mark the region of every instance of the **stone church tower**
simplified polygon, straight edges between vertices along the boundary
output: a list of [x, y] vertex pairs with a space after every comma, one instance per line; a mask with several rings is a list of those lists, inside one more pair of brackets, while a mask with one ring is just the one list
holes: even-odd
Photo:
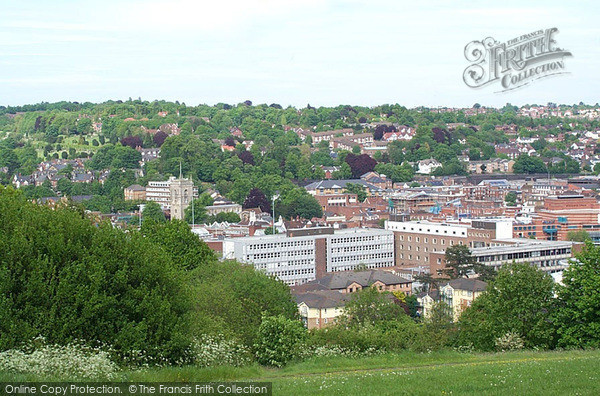
[[194, 196], [194, 185], [192, 179], [183, 178], [180, 170], [180, 177], [171, 181], [170, 188], [170, 202], [171, 219], [184, 219], [184, 211], [191, 203]]

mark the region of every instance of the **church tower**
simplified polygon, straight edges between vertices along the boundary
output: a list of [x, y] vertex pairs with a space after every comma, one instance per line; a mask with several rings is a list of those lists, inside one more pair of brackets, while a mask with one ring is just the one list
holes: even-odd
[[194, 185], [192, 179], [183, 178], [181, 172], [181, 165], [180, 168], [180, 174], [179, 178], [172, 180], [170, 186], [170, 199], [171, 203], [170, 207], [171, 213], [171, 219], [184, 219], [184, 210], [190, 205], [194, 195]]

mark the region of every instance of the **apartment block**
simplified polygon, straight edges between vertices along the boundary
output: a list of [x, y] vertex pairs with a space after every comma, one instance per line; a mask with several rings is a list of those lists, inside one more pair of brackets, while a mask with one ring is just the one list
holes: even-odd
[[298, 285], [322, 277], [331, 272], [346, 271], [364, 267], [368, 269], [394, 267], [394, 233], [386, 230], [357, 228], [341, 230], [325, 227], [310, 228], [289, 230], [284, 234], [225, 239], [223, 243], [223, 258], [228, 259], [236, 259], [242, 262], [253, 264], [255, 268], [274, 276], [290, 285]]

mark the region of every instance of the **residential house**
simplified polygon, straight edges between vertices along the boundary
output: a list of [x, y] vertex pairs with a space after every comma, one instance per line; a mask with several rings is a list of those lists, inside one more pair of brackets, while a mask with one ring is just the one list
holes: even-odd
[[435, 169], [442, 167], [441, 163], [435, 159], [425, 159], [427, 160], [422, 160], [417, 162], [418, 168], [417, 173], [430, 175]]
[[335, 324], [339, 316], [343, 315], [345, 305], [350, 299], [349, 295], [330, 290], [315, 290], [315, 291], [294, 295], [297, 303], [301, 319], [307, 329], [320, 329]]

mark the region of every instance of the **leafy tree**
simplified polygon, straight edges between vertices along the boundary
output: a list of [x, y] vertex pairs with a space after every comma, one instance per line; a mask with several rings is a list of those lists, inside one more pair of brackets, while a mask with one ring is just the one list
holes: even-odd
[[210, 223], [211, 222], [215, 221], [221, 223], [219, 222], [237, 223], [241, 221], [240, 217], [237, 213], [233, 212], [222, 212], [217, 214], [210, 219]]
[[445, 269], [441, 271], [452, 279], [464, 277], [468, 277], [468, 274], [473, 271], [476, 262], [469, 249], [466, 245], [457, 245], [459, 244], [448, 247], [445, 251]]
[[242, 206], [244, 209], [255, 208], [260, 208], [263, 212], [270, 213], [271, 209], [271, 205], [261, 190], [257, 188], [251, 189]]
[[0, 167], [7, 167], [9, 175], [12, 175], [20, 166], [18, 157], [12, 149], [4, 148], [0, 148]]
[[238, 156], [243, 163], [246, 164], [255, 165], [254, 157], [252, 153], [249, 151], [243, 150], [245, 151], [240, 151], [238, 154]]
[[0, 350], [10, 349], [42, 334], [51, 343], [65, 344], [77, 340], [111, 345], [121, 358], [134, 357], [137, 351], [144, 350], [147, 357], [166, 359], [166, 362], [189, 361], [188, 349], [191, 341], [188, 330], [186, 315], [190, 308], [190, 300], [180, 274], [174, 266], [171, 258], [161, 249], [136, 232], [126, 233], [114, 228], [108, 222], [94, 226], [79, 207], [60, 207], [52, 208], [27, 202], [21, 194], [9, 188], [0, 190], [0, 302]]
[[433, 290], [434, 289], [439, 291], [440, 287], [439, 286], [440, 279], [436, 278], [435, 278], [429, 273], [422, 273], [415, 276], [415, 280], [423, 285], [422, 291], [429, 292]]
[[507, 193], [504, 200], [508, 206], [516, 206], [516, 204], [517, 196], [515, 192], [512, 191]]
[[146, 222], [142, 224], [141, 234], [154, 244], [163, 248], [174, 260], [174, 264], [183, 270], [190, 271], [201, 266], [208, 266], [216, 261], [215, 255], [208, 245], [191, 232], [190, 228], [186, 222], [179, 220], [175, 220], [168, 222]]
[[168, 136], [168, 134], [162, 131], [158, 131], [153, 137], [153, 142], [156, 146], [157, 147], [161, 147], [165, 140]]
[[317, 200], [303, 189], [301, 188], [294, 188], [292, 191], [286, 192], [277, 208], [276, 212], [288, 219], [299, 217], [305, 219], [319, 218], [323, 216], [322, 208]]
[[379, 324], [383, 322], [395, 320], [406, 314], [401, 306], [395, 303], [392, 295], [388, 292], [379, 292], [374, 286], [361, 290], [352, 294], [352, 299], [346, 303], [344, 314], [339, 320], [346, 326], [358, 328], [366, 326]]
[[255, 352], [258, 362], [263, 365], [281, 367], [285, 365], [291, 360], [299, 356], [301, 346], [307, 337], [307, 333], [301, 322], [297, 320], [291, 320], [281, 315], [273, 317], [265, 317], [260, 325], [258, 332], [258, 339], [254, 347]]
[[364, 202], [367, 197], [367, 193], [366, 189], [363, 185], [359, 184], [351, 183], [347, 183], [345, 189], [345, 191], [352, 194], [356, 194], [359, 202]]
[[459, 338], [461, 343], [474, 345], [477, 349], [488, 350], [494, 349], [496, 339], [510, 332], [517, 333], [524, 341], [526, 347], [531, 348], [535, 347], [544, 348], [552, 347], [555, 343], [554, 330], [551, 320], [553, 309], [555, 305], [554, 297], [554, 282], [550, 275], [526, 263], [513, 263], [500, 269], [495, 280], [489, 283], [487, 290], [472, 303], [471, 307], [464, 311], [459, 320]]
[[137, 151], [127, 146], [113, 145], [106, 145], [99, 149], [93, 157], [86, 164], [90, 169], [99, 170], [114, 168], [134, 169], [139, 168], [139, 162], [141, 159], [141, 154]]
[[142, 213], [142, 218], [144, 222], [149, 221], [160, 223], [166, 222], [165, 216], [159, 204], [153, 201], [148, 201], [145, 206]]
[[131, 136], [125, 137], [121, 139], [121, 143], [123, 146], [127, 146], [133, 148], [131, 149], [135, 149], [138, 147], [142, 147], [143, 145], [143, 141], [139, 136], [135, 135], [136, 136]]
[[[194, 199], [192, 203], [185, 210], [184, 215], [185, 221], [189, 224], [196, 223], [194, 224], [199, 224], [207, 220], [208, 218], [206, 210], [206, 206], [210, 206], [214, 203], [214, 199], [207, 193], [202, 193], [198, 198]], [[194, 215], [192, 218], [192, 210]]]
[[357, 155], [351, 153], [346, 156], [345, 161], [350, 167], [353, 178], [359, 178], [364, 174], [373, 171], [378, 162], [368, 155], [367, 154]]
[[526, 154], [521, 154], [515, 161], [513, 168], [513, 172], [517, 174], [521, 174], [528, 173], [526, 174], [537, 173], [543, 173], [547, 171], [547, 168], [544, 162], [540, 158], [536, 157], [532, 157]]
[[567, 239], [570, 241], [578, 242], [582, 242], [591, 241], [591, 237], [589, 233], [585, 230], [584, 229], [580, 229], [580, 230], [569, 231], [567, 234]]
[[563, 272], [563, 286], [558, 286], [558, 294], [559, 308], [556, 316], [557, 320], [557, 331], [559, 339], [558, 345], [564, 347], [589, 348], [600, 348], [600, 249], [588, 241], [583, 251], [576, 256], [577, 260], [571, 263], [570, 267]]

